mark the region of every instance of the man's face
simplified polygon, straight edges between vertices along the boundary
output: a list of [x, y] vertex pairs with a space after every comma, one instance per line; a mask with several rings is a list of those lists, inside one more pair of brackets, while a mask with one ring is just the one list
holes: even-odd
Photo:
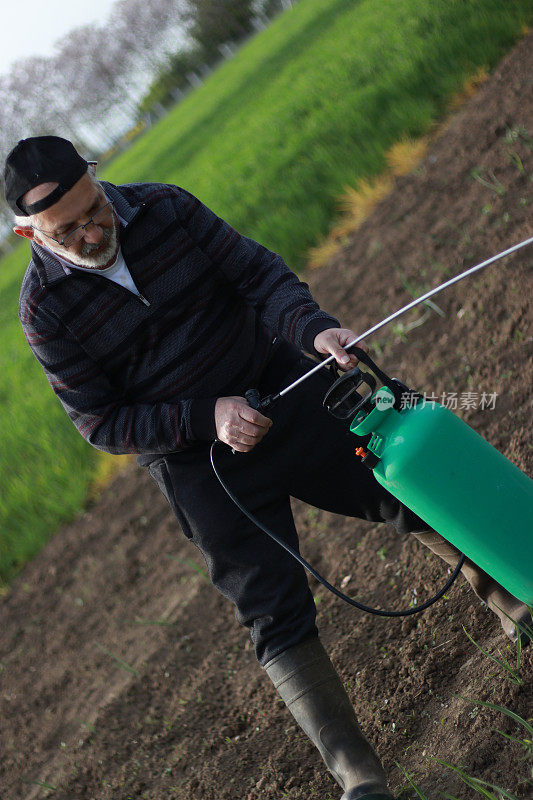
[[[78, 226], [84, 224], [108, 201], [101, 187], [93, 182], [89, 175], [84, 175], [75, 183], [73, 187], [54, 204], [34, 217], [31, 238], [37, 243], [47, 248], [68, 261], [87, 268], [100, 269], [110, 265], [118, 250], [118, 224], [111, 206], [106, 210], [104, 218], [99, 220], [97, 225], [91, 224], [84, 230], [82, 238], [66, 247], [53, 240], [62, 240]], [[51, 190], [49, 185], [32, 189], [25, 197], [26, 202], [33, 203], [45, 197]]]

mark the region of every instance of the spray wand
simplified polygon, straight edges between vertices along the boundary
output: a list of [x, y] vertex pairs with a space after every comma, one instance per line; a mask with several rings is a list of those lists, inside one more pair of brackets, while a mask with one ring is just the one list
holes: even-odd
[[[343, 348], [347, 350], [368, 336], [372, 334], [403, 314], [448, 287], [516, 251], [533, 243], [533, 236], [501, 252], [430, 290], [393, 313], [358, 336]], [[246, 391], [246, 398], [252, 407], [262, 412], [301, 383], [326, 366], [332, 363], [336, 358], [332, 355], [322, 361], [291, 384], [276, 394], [260, 399], [258, 393], [254, 389]]]

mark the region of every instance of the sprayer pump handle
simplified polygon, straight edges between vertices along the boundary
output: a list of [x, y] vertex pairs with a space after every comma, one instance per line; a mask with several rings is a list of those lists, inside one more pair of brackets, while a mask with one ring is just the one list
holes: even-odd
[[[369, 373], [360, 371], [359, 367], [355, 367], [337, 378], [324, 397], [323, 405], [332, 416], [342, 420], [353, 419], [357, 412], [368, 404], [376, 387], [376, 379]], [[370, 390], [363, 395], [358, 392], [359, 387], [365, 383]]]

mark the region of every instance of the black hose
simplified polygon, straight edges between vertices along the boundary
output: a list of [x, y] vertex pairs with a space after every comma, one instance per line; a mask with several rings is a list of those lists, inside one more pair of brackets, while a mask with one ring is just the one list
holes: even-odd
[[295, 551], [275, 534], [267, 528], [245, 508], [227, 486], [216, 468], [213, 455], [215, 444], [224, 444], [217, 439], [212, 442], [210, 450], [210, 461], [215, 474], [221, 485], [230, 498], [244, 515], [282, 547], [291, 555], [312, 575], [327, 589], [343, 601], [365, 612], [380, 616], [391, 617], [408, 616], [423, 611], [442, 597], [451, 586], [457, 577], [465, 560], [465, 555], [461, 554], [458, 564], [444, 587], [433, 597], [422, 605], [401, 611], [375, 609], [365, 605], [349, 597], [331, 584], [312, 567], [300, 554]]

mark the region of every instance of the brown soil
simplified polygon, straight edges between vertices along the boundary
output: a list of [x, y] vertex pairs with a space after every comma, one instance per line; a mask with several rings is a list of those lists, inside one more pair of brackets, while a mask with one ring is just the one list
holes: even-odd
[[[1, 603], [0, 685], [1, 731], [0, 795], [5, 800], [24, 797], [203, 800], [336, 798], [341, 795], [255, 661], [247, 633], [236, 625], [231, 607], [209, 585], [196, 552], [179, 532], [170, 510], [145, 471], [127, 467], [89, 510], [61, 531], [18, 577]], [[523, 653], [522, 686], [515, 685], [466, 638], [462, 625], [486, 648], [500, 647], [512, 661], [516, 648], [510, 647], [495, 618], [460, 578], [447, 597], [422, 615], [398, 621], [367, 616], [344, 605], [313, 582], [322, 637], [350, 692], [362, 725], [379, 750], [396, 791], [407, 783], [396, 762], [413, 774], [429, 798], [475, 796], [439, 758], [525, 798], [528, 770], [521, 747], [496, 731], [523, 738], [526, 732], [501, 713], [470, 705], [457, 694], [492, 702], [531, 717], [532, 647]], [[318, 301], [346, 324], [360, 331], [410, 300], [402, 275], [419, 291], [531, 235], [533, 156], [533, 131], [533, 36], [527, 36], [499, 66], [482, 89], [456, 114], [415, 173], [401, 179], [347, 246], [326, 268], [307, 276]], [[531, 306], [532, 248], [528, 248], [434, 298], [446, 316], [434, 313], [406, 334], [405, 327], [425, 313], [419, 309], [402, 318], [403, 330], [390, 327], [369, 340], [382, 367], [425, 392], [498, 392], [495, 410], [459, 410], [460, 415], [525, 471], [531, 471]], [[348, 578], [346, 590], [371, 603], [406, 607], [415, 586], [420, 599], [444, 581], [446, 568], [413, 540], [401, 538], [385, 527], [337, 517], [294, 504], [304, 554], [337, 585]], [[495, 186], [491, 189], [474, 178], [472, 170]]]

